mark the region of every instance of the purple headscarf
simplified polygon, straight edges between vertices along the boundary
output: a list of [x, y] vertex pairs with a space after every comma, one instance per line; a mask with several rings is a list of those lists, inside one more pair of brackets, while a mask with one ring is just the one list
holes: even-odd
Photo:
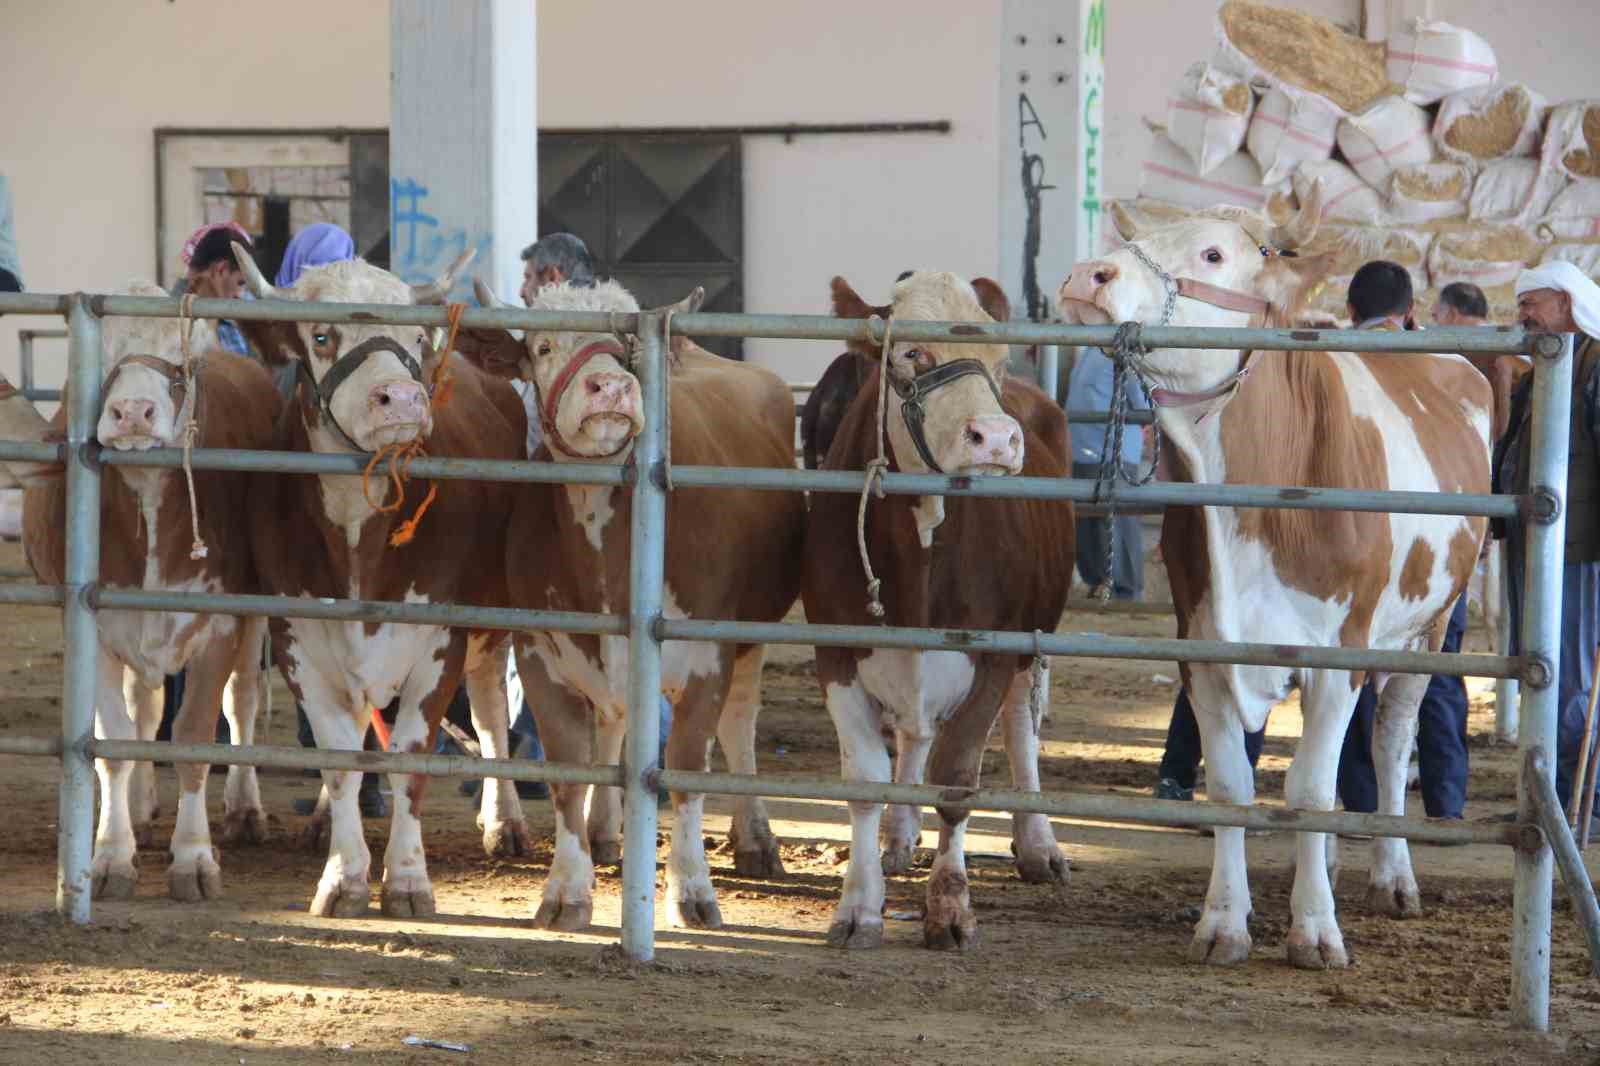
[[291, 287], [306, 268], [355, 258], [355, 247], [352, 237], [338, 226], [330, 223], [315, 223], [304, 228], [293, 237], [286, 248], [283, 260], [275, 279], [275, 285], [284, 288]]

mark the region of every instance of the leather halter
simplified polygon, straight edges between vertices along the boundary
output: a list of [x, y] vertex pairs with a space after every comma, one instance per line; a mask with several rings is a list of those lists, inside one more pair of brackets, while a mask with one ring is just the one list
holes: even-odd
[[357, 452], [368, 451], [355, 442], [338, 422], [332, 411], [331, 402], [338, 388], [363, 365], [368, 358], [380, 351], [387, 351], [398, 359], [414, 381], [423, 385], [431, 396], [424, 379], [420, 363], [396, 341], [386, 336], [376, 336], [358, 344], [334, 362], [319, 384], [311, 373], [306, 359], [297, 360], [298, 376], [309, 391], [312, 400], [322, 416], [347, 445]]
[[[150, 354], [134, 353], [120, 358], [107, 376], [102, 386], [102, 395], [108, 395], [111, 387], [124, 368], [129, 364], [141, 366], [154, 371], [167, 380], [170, 396], [178, 413], [183, 409], [186, 398], [187, 388], [182, 367]], [[203, 362], [197, 359], [193, 365], [197, 373]]]
[[[625, 368], [629, 363], [628, 353], [617, 339], [607, 338], [586, 344], [569, 360], [555, 378], [548, 395], [541, 395], [538, 409], [545, 437], [566, 455], [575, 457], [580, 454], [565, 440], [558, 427], [557, 414], [561, 398], [578, 374], [588, 363], [601, 354], [610, 354]], [[595, 458], [609, 458], [622, 452], [633, 440], [630, 434], [616, 449]]]
[[891, 372], [887, 379], [901, 401], [902, 417], [914, 446], [925, 465], [934, 473], [945, 473], [933, 456], [925, 438], [926, 399], [934, 391], [966, 376], [980, 376], [994, 396], [997, 405], [1002, 406], [1000, 392], [984, 364], [976, 359], [964, 358], [935, 366], [923, 373], [907, 379], [900, 378]]

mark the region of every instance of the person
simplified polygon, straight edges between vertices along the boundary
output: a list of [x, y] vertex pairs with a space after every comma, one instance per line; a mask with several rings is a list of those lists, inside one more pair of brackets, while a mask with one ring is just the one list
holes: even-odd
[[18, 248], [15, 236], [15, 222], [10, 180], [0, 173], [0, 292], [23, 292], [23, 283]]
[[[1570, 419], [1559, 653], [1555, 785], [1562, 806], [1567, 807], [1577, 786], [1576, 777], [1597, 645], [1600, 641], [1600, 342], [1600, 287], [1570, 262], [1555, 261], [1521, 272], [1515, 286], [1519, 322], [1524, 328], [1572, 335], [1573, 371], [1571, 395], [1562, 399]], [[1534, 375], [1529, 373], [1512, 394], [1507, 431], [1495, 445], [1493, 469], [1493, 492], [1523, 494], [1531, 490], [1531, 400]], [[1493, 520], [1493, 535], [1506, 540], [1512, 655], [1522, 655], [1521, 639], [1526, 531], [1520, 523]], [[1600, 831], [1600, 819], [1594, 820], [1590, 831]]]
[[525, 305], [531, 305], [533, 294], [537, 289], [566, 281], [578, 287], [592, 287], [595, 282], [590, 254], [585, 243], [575, 235], [563, 232], [548, 235], [523, 249], [521, 256], [525, 263], [521, 297]]
[[1480, 327], [1487, 324], [1489, 311], [1486, 297], [1477, 285], [1467, 282], [1453, 282], [1441, 289], [1432, 316], [1436, 325], [1443, 327]]
[[[181, 292], [201, 298], [232, 299], [249, 299], [244, 274], [235, 259], [231, 244], [237, 242], [253, 255], [255, 245], [249, 235], [234, 222], [201, 227], [186, 244], [183, 257], [187, 270]], [[218, 320], [217, 335], [220, 346], [239, 355], [251, 356], [250, 348], [237, 324], [230, 320]]]
[[273, 283], [279, 288], [290, 288], [296, 283], [305, 269], [355, 258], [355, 247], [353, 239], [344, 229], [333, 223], [313, 223], [301, 229], [289, 242]]
[[[1108, 582], [1113, 599], [1136, 600], [1142, 596], [1144, 564], [1140, 516], [1121, 512], [1114, 517], [1079, 517], [1075, 523], [1077, 569], [1086, 584], [1097, 591]], [[1097, 347], [1082, 348], [1070, 373], [1067, 405], [1070, 410], [1109, 411], [1115, 377], [1113, 362]], [[1094, 479], [1100, 475], [1107, 428], [1099, 424], [1074, 422], [1069, 426], [1073, 478]], [[1120, 441], [1110, 442], [1117, 451], [1116, 460], [1126, 477], [1134, 477], [1142, 456], [1142, 430], [1136, 426], [1125, 426]], [[1134, 374], [1123, 378], [1123, 390], [1129, 409], [1148, 410], [1150, 406]], [[1106, 565], [1108, 538], [1112, 540], [1113, 553], [1109, 574]]]

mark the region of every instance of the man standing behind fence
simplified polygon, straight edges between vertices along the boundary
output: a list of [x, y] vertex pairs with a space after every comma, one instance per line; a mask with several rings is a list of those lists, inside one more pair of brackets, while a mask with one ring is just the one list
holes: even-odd
[[[1079, 575], [1096, 592], [1109, 581], [1113, 599], [1140, 600], [1143, 587], [1143, 544], [1139, 516], [1119, 513], [1113, 520], [1105, 517], [1081, 517], [1076, 520], [1077, 564]], [[1114, 379], [1114, 364], [1099, 348], [1087, 347], [1079, 351], [1070, 376], [1067, 409], [1106, 412], [1110, 409]], [[1073, 478], [1094, 479], [1100, 475], [1107, 427], [1103, 423], [1070, 422]], [[1121, 441], [1111, 444], [1117, 451], [1116, 460], [1130, 477], [1135, 474], [1142, 455], [1142, 427], [1125, 426]], [[1149, 410], [1148, 403], [1133, 373], [1122, 379], [1129, 409]], [[1112, 537], [1114, 525], [1114, 552], [1109, 574], [1106, 565], [1107, 539]]]

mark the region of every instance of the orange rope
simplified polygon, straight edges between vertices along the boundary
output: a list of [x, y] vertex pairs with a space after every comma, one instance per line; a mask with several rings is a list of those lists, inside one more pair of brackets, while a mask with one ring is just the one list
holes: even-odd
[[379, 708], [371, 707], [371, 724], [382, 749], [388, 751], [390, 744], [390, 731], [380, 712]]
[[[426, 453], [424, 441], [419, 437], [408, 442], [385, 445], [373, 454], [362, 475], [362, 491], [367, 503], [378, 513], [396, 512], [404, 505], [405, 483], [409, 480], [409, 468], [413, 459]], [[449, 357], [454, 348], [462, 313], [466, 308], [465, 303], [451, 303], [448, 307], [448, 334], [430, 379], [431, 405], [440, 408], [449, 402], [455, 379], [448, 371]], [[390, 546], [402, 546], [413, 539], [421, 519], [437, 497], [437, 484], [430, 481], [428, 492], [413, 514], [392, 533], [388, 542]], [[372, 498], [370, 483], [374, 470], [386, 459], [385, 478], [396, 489], [393, 503], [378, 503]]]

